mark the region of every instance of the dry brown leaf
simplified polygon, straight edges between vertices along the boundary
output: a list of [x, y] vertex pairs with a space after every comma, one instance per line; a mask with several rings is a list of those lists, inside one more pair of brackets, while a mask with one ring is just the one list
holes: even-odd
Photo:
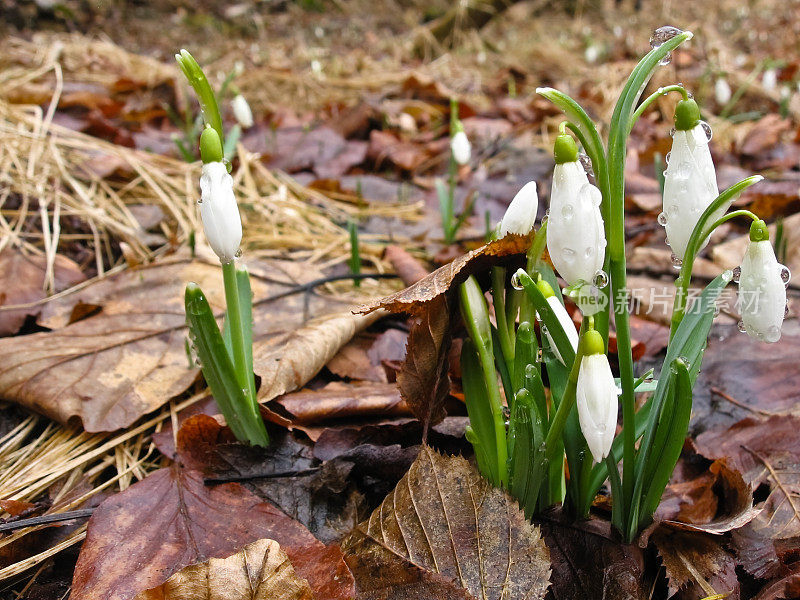
[[[407, 598], [399, 581], [413, 581], [425, 589], [417, 573], [406, 568], [410, 565], [443, 576], [475, 597], [489, 600], [502, 598], [507, 600], [543, 598], [548, 588], [550, 571], [549, 554], [538, 528], [525, 519], [515, 500], [502, 490], [492, 487], [464, 458], [440, 455], [425, 445], [417, 459], [395, 489], [373, 513], [369, 520], [361, 523], [343, 543], [348, 564], [353, 572], [359, 589], [369, 591], [369, 597]], [[421, 593], [419, 597], [435, 597], [430, 593]]]
[[[183, 294], [186, 283], [193, 280], [202, 287], [215, 311], [221, 316], [224, 309], [224, 293], [219, 265], [177, 257], [140, 268], [126, 270], [46, 305], [39, 322], [55, 331], [0, 341], [0, 354], [10, 357], [0, 369], [0, 395], [64, 423], [77, 418], [87, 431], [109, 431], [124, 427], [186, 390], [198, 375], [198, 369], [189, 366], [185, 349], [186, 333]], [[364, 323], [377, 317], [357, 317], [347, 313], [304, 327], [304, 299], [299, 293], [270, 303], [269, 298], [317, 276], [313, 269], [287, 262], [273, 261], [251, 264], [254, 299], [254, 370], [263, 379], [259, 397], [266, 400], [306, 383]], [[343, 303], [315, 296], [309, 311], [318, 315], [342, 309]], [[74, 323], [76, 316], [90, 315]]]
[[325, 420], [358, 417], [383, 416], [405, 416], [410, 414], [409, 407], [402, 399], [396, 385], [387, 383], [359, 382], [350, 383], [332, 382], [318, 390], [304, 389], [284, 395], [274, 400], [268, 407], [275, 408], [276, 404], [280, 406], [283, 412], [287, 412], [292, 423], [307, 424], [319, 423]]
[[[14, 335], [20, 329], [28, 316], [37, 316], [43, 308], [35, 303], [45, 298], [45, 286], [47, 259], [43, 256], [27, 256], [12, 248], [7, 248], [0, 253], [0, 336]], [[60, 255], [56, 255], [53, 264], [53, 292], [59, 292], [84, 281], [85, 277], [76, 263]], [[31, 305], [24, 308], [6, 309], [5, 307], [22, 304]]]
[[453, 290], [471, 274], [482, 272], [489, 266], [501, 262], [502, 258], [524, 253], [530, 245], [529, 236], [508, 235], [459, 257], [406, 288], [377, 301], [366, 304], [360, 308], [361, 312], [368, 313], [383, 308], [393, 313], [409, 313], [419, 317], [427, 309], [426, 305], [439, 296]]
[[680, 598], [699, 598], [722, 593], [731, 594], [726, 597], [735, 600], [739, 599], [739, 581], [735, 570], [736, 562], [733, 557], [724, 550], [718, 541], [703, 535], [658, 531], [650, 539], [654, 542], [665, 568], [669, 589], [668, 597], [672, 597], [682, 591]]
[[401, 246], [393, 245], [388, 245], [384, 252], [384, 258], [390, 262], [394, 269], [405, 285], [410, 286], [427, 276], [429, 272], [422, 263]]
[[297, 575], [287, 555], [274, 540], [261, 539], [246, 546], [234, 555], [221, 559], [212, 558], [205, 562], [189, 566], [174, 574], [162, 585], [137, 595], [135, 600], [311, 600], [313, 596], [308, 582]]
[[236, 482], [211, 487], [205, 486], [200, 472], [175, 464], [170, 467], [158, 470], [126, 490], [107, 499], [94, 512], [89, 522], [89, 529], [76, 566], [71, 597], [75, 600], [127, 600], [148, 589], [161, 585], [174, 573], [186, 566], [214, 557], [226, 557], [244, 545], [263, 538], [275, 539], [289, 556], [299, 576], [308, 580], [318, 599], [342, 600], [353, 596], [352, 578], [337, 546], [324, 546], [301, 524], [270, 504], [263, 502]]

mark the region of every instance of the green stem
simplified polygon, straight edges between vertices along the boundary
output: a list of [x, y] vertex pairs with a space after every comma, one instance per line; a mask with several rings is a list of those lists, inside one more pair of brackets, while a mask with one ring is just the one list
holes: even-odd
[[649, 96], [638, 106], [631, 119], [629, 127], [629, 133], [637, 121], [644, 112], [655, 100], [672, 92], [680, 92], [684, 100], [688, 100], [689, 96], [687, 90], [680, 84], [676, 84], [660, 88], [655, 92]]
[[235, 262], [231, 261], [222, 265], [227, 309], [226, 317], [230, 323], [230, 327], [232, 347], [232, 360], [237, 381], [251, 402], [255, 401], [256, 396], [254, 379], [253, 374], [247, 372], [248, 354], [245, 344], [245, 336], [243, 332], [243, 327], [251, 325], [243, 323], [236, 272]]
[[[763, 176], [755, 175], [738, 182], [724, 191], [707, 207], [698, 220], [689, 239], [681, 267], [679, 276], [676, 281], [676, 293], [671, 321], [670, 340], [674, 335], [684, 317], [694, 262], [704, 241], [717, 226], [729, 218], [734, 218], [726, 215], [716, 221], [711, 227], [707, 228], [706, 224], [719, 209], [727, 205], [736, 196], [748, 187], [763, 180]], [[740, 216], [747, 216], [757, 221], [758, 217], [749, 211], [735, 211], [729, 215]]]
[[510, 334], [510, 328], [506, 316], [505, 289], [506, 291], [505, 281], [506, 269], [502, 267], [492, 267], [491, 275], [492, 279], [492, 296], [499, 340], [503, 356], [507, 365], [513, 370], [514, 360], [514, 344]]
[[222, 121], [218, 105], [215, 94], [202, 69], [192, 55], [183, 48], [180, 53], [176, 55], [176, 59], [181, 69], [188, 81], [195, 91], [201, 107], [201, 111], [205, 122], [213, 127], [219, 135], [220, 140], [224, 140]]

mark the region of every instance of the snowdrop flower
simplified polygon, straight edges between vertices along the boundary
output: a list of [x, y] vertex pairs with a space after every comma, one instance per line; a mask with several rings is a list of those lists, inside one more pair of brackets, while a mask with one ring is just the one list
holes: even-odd
[[450, 145], [453, 157], [456, 163], [460, 165], [465, 165], [469, 163], [471, 156], [471, 145], [463, 129], [460, 129], [452, 136]]
[[762, 76], [762, 84], [765, 90], [772, 92], [777, 88], [778, 76], [777, 70], [773, 68], [765, 70]]
[[553, 174], [547, 235], [547, 247], [553, 264], [560, 275], [572, 286], [582, 282], [591, 282], [598, 270], [602, 269], [605, 255], [606, 240], [600, 208], [602, 196], [598, 188], [589, 183], [586, 173], [578, 157], [577, 146], [569, 134], [562, 134], [557, 137], [554, 153], [556, 165]]
[[750, 240], [741, 267], [739, 278], [739, 290], [742, 319], [741, 327], [753, 338], [766, 342], [777, 342], [781, 336], [781, 328], [786, 309], [786, 286], [789, 280], [789, 269], [778, 263], [764, 221], [753, 222], [750, 232]]
[[200, 182], [201, 191], [200, 210], [206, 238], [222, 263], [227, 264], [233, 260], [239, 249], [242, 236], [241, 220], [233, 190], [233, 181], [222, 161], [222, 149], [220, 137], [211, 126], [207, 126], [201, 136], [200, 144], [203, 164]]
[[583, 349], [576, 391], [576, 400], [580, 426], [595, 462], [601, 462], [609, 453], [616, 430], [618, 407], [618, 389], [615, 383], [607, 357], [604, 352], [603, 339], [596, 330], [587, 330], [581, 342]]
[[[574, 350], [577, 352], [578, 338], [578, 333], [572, 320], [564, 306], [555, 295], [554, 291], [550, 285], [544, 280], [540, 280], [537, 284], [537, 286], [553, 311], [570, 342]], [[545, 334], [551, 348], [559, 362], [565, 364], [563, 359], [559, 352], [549, 331], [546, 329]]]
[[245, 97], [240, 93], [235, 95], [231, 103], [234, 115], [237, 121], [242, 128], [245, 129], [252, 127], [254, 123], [252, 111]]
[[510, 233], [512, 234], [527, 235], [533, 229], [538, 210], [538, 198], [537, 189], [535, 181], [531, 181], [523, 186], [517, 193], [509, 205], [500, 223], [499, 236], [501, 238]]
[[732, 96], [732, 91], [728, 83], [725, 78], [721, 77], [715, 81], [715, 97], [718, 104], [722, 106], [726, 105], [730, 100]]
[[[695, 101], [690, 99], [679, 102], [675, 114], [676, 129], [665, 175], [663, 199], [663, 211], [659, 216], [659, 221], [666, 229], [668, 243], [678, 259], [682, 260], [693, 230], [703, 212], [719, 194], [714, 167], [709, 147], [709, 140], [703, 125], [699, 118], [699, 109]], [[727, 211], [729, 204], [719, 208], [709, 222], [713, 222]]]

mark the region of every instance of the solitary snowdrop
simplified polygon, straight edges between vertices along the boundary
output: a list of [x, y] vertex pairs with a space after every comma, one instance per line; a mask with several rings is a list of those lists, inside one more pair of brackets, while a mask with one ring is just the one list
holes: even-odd
[[[719, 194], [714, 166], [709, 147], [709, 139], [699, 117], [699, 108], [694, 100], [688, 99], [678, 103], [675, 114], [675, 132], [665, 176], [663, 199], [663, 211], [659, 216], [659, 222], [665, 226], [668, 244], [678, 259], [683, 259], [690, 236], [701, 215]], [[727, 211], [729, 204], [720, 207], [708, 223], [712, 223]]]
[[231, 102], [234, 115], [237, 121], [242, 128], [245, 129], [252, 127], [254, 123], [252, 111], [245, 97], [240, 93], [235, 95]]
[[721, 106], [726, 105], [730, 100], [732, 96], [732, 91], [730, 85], [724, 77], [719, 77], [715, 83], [715, 96], [717, 103]]
[[201, 193], [200, 210], [206, 238], [223, 265], [233, 261], [239, 249], [242, 237], [242, 224], [236, 200], [234, 195], [232, 178], [228, 173], [226, 165], [222, 161], [222, 149], [220, 137], [211, 126], [207, 126], [201, 135], [200, 145], [203, 164], [200, 181]]
[[778, 81], [778, 74], [776, 69], [772, 68], [765, 70], [762, 76], [762, 84], [765, 90], [771, 92], [776, 90]]
[[591, 283], [596, 273], [603, 268], [606, 243], [604, 226], [600, 210], [602, 195], [598, 188], [590, 183], [583, 166], [579, 160], [577, 146], [570, 135], [563, 133], [557, 137], [554, 154], [556, 164], [553, 175], [547, 233], [547, 247], [553, 264], [560, 275], [572, 286], [582, 282]]
[[742, 321], [741, 325], [750, 336], [758, 340], [771, 343], [779, 341], [786, 308], [786, 285], [789, 280], [789, 270], [777, 261], [764, 221], [755, 221], [751, 226], [749, 243], [741, 267], [739, 278], [739, 297], [741, 308]]
[[471, 145], [463, 129], [459, 129], [451, 138], [451, 149], [454, 160], [460, 165], [465, 165], [469, 163], [471, 156]]
[[509, 233], [513, 234], [526, 235], [533, 229], [538, 210], [538, 198], [536, 182], [532, 181], [523, 186], [517, 193], [509, 205], [504, 215], [500, 225], [499, 237], [503, 237]]
[[576, 390], [576, 400], [580, 426], [595, 462], [600, 462], [608, 455], [615, 435], [618, 410], [618, 392], [604, 348], [603, 340], [599, 333], [593, 329], [585, 332], [581, 342], [583, 349]]
[[[544, 280], [540, 280], [537, 285], [542, 294], [546, 299], [549, 305], [567, 336], [572, 347], [577, 353], [578, 339], [578, 334], [571, 318], [563, 305], [555, 295], [554, 291], [550, 285]], [[550, 346], [556, 357], [562, 364], [566, 364], [556, 346], [549, 330], [545, 330], [545, 334]]]

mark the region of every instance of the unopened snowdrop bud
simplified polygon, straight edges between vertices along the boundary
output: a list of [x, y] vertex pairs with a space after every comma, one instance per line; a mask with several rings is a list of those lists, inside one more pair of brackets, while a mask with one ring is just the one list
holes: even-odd
[[[675, 114], [675, 131], [664, 182], [663, 211], [658, 219], [665, 227], [669, 245], [678, 259], [682, 260], [693, 230], [703, 212], [719, 194], [714, 166], [709, 147], [709, 139], [704, 124], [700, 122], [699, 108], [693, 99], [679, 101]], [[729, 204], [719, 208], [709, 222], [713, 222], [727, 211]]]
[[235, 95], [231, 103], [234, 115], [237, 121], [242, 128], [245, 129], [252, 127], [254, 123], [252, 111], [245, 97], [240, 93]]
[[203, 167], [200, 181], [201, 193], [201, 216], [207, 240], [223, 264], [231, 262], [239, 251], [242, 235], [242, 229], [241, 220], [233, 190], [233, 181], [227, 170], [226, 165], [222, 162], [207, 162]]
[[558, 272], [571, 286], [584, 282], [591, 282], [596, 272], [603, 267], [606, 243], [604, 227], [600, 209], [602, 195], [598, 188], [589, 183], [584, 167], [578, 159], [577, 145], [569, 134], [561, 134], [557, 138], [554, 150], [555, 165], [552, 184], [547, 236], [547, 247], [553, 264]]
[[742, 319], [741, 325], [749, 336], [764, 342], [777, 342], [781, 336], [781, 329], [786, 309], [786, 287], [790, 274], [786, 267], [778, 263], [764, 221], [758, 220], [751, 225], [750, 240], [741, 267], [739, 278], [739, 290]]
[[777, 90], [778, 77], [778, 73], [776, 69], [772, 68], [765, 70], [762, 76], [762, 84], [765, 90], [771, 92]]
[[604, 348], [602, 336], [596, 330], [587, 330], [581, 340], [582, 355], [576, 390], [576, 398], [580, 427], [595, 461], [599, 463], [608, 455], [615, 435], [618, 410], [618, 392]]
[[453, 157], [457, 164], [461, 165], [465, 165], [469, 163], [471, 156], [471, 145], [463, 129], [459, 129], [451, 138], [451, 150]]
[[[546, 299], [549, 305], [567, 336], [574, 350], [577, 352], [578, 336], [574, 323], [563, 305], [555, 295], [554, 291], [550, 285], [544, 280], [537, 281], [537, 286], [542, 294]], [[559, 362], [565, 364], [549, 331], [546, 329], [545, 334], [550, 346]]]
[[509, 205], [500, 224], [498, 237], [501, 238], [510, 233], [512, 234], [527, 235], [533, 229], [538, 210], [538, 198], [537, 189], [535, 181], [531, 181], [523, 186], [517, 193]]
[[732, 91], [728, 83], [725, 78], [721, 77], [716, 80], [714, 89], [715, 93], [715, 97], [718, 104], [724, 106], [729, 102], [732, 96]]

